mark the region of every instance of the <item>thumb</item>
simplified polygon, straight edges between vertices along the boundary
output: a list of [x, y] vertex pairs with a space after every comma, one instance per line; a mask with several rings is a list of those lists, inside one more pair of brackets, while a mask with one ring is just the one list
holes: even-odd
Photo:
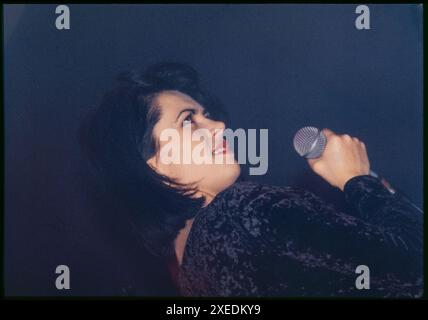
[[315, 163], [319, 161], [319, 158], [313, 158], [311, 159], [307, 159], [307, 161], [310, 167], [313, 168]]

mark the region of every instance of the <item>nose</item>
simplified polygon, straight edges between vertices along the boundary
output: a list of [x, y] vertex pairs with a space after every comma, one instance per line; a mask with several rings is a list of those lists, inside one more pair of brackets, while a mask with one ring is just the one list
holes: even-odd
[[221, 121], [210, 121], [212, 122], [210, 131], [213, 136], [216, 137], [216, 135], [223, 135], [223, 133], [225, 129], [225, 123]]
[[225, 123], [222, 121], [218, 121], [211, 119], [206, 119], [205, 127], [213, 134], [214, 134], [219, 131], [223, 132], [225, 129]]
[[213, 146], [217, 146], [223, 139], [223, 135], [225, 128], [225, 123], [222, 121], [218, 121], [210, 119], [207, 119], [206, 126], [210, 133], [211, 134]]

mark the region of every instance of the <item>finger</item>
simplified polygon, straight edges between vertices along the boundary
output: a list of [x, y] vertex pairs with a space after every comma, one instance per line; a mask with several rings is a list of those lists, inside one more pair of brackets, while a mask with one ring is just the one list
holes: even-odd
[[344, 134], [340, 136], [343, 140], [348, 142], [352, 141], [352, 137], [348, 134]]
[[322, 130], [323, 133], [326, 137], [327, 139], [331, 136], [336, 134], [331, 130], [327, 128], [325, 128]]

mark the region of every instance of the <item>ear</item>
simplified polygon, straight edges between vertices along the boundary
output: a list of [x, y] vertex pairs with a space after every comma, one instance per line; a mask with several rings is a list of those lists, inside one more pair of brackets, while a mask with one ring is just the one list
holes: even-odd
[[147, 160], [146, 163], [148, 166], [158, 174], [163, 175], [169, 175], [168, 166], [162, 166], [162, 165], [158, 160], [157, 156], [155, 154], [154, 156]]
[[158, 169], [157, 166], [157, 162], [156, 155], [153, 156], [149, 159], [146, 161], [147, 165], [149, 165], [149, 167], [150, 167], [155, 171], [159, 170]]

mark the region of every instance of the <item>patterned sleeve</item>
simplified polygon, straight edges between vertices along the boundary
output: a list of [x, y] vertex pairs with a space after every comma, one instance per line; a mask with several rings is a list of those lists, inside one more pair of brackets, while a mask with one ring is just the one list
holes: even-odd
[[422, 257], [422, 251], [423, 237], [422, 232], [423, 218], [423, 214], [419, 211], [406, 199], [398, 193], [392, 194], [381, 184], [379, 180], [371, 176], [360, 176], [350, 179], [346, 184], [344, 189], [346, 201], [350, 206], [350, 210], [358, 217], [385, 230], [386, 234], [390, 237], [389, 241], [395, 246], [398, 247], [412, 255]]
[[[422, 289], [422, 216], [410, 205], [395, 195], [390, 194], [378, 179], [368, 176], [360, 176], [352, 179], [346, 184], [344, 192], [351, 209], [347, 214], [339, 212], [311, 192], [285, 187], [276, 187], [253, 184], [243, 184], [228, 193], [223, 209], [229, 212], [234, 231], [238, 233], [246, 254], [238, 255], [242, 267], [236, 275], [252, 282], [241, 286], [260, 296], [272, 295], [303, 296], [406, 296], [411, 297], [420, 296]], [[355, 286], [356, 268], [359, 264], [370, 268], [371, 290], [357, 290]], [[229, 251], [239, 250], [234, 247], [229, 243]], [[233, 279], [233, 272], [227, 275]]]

